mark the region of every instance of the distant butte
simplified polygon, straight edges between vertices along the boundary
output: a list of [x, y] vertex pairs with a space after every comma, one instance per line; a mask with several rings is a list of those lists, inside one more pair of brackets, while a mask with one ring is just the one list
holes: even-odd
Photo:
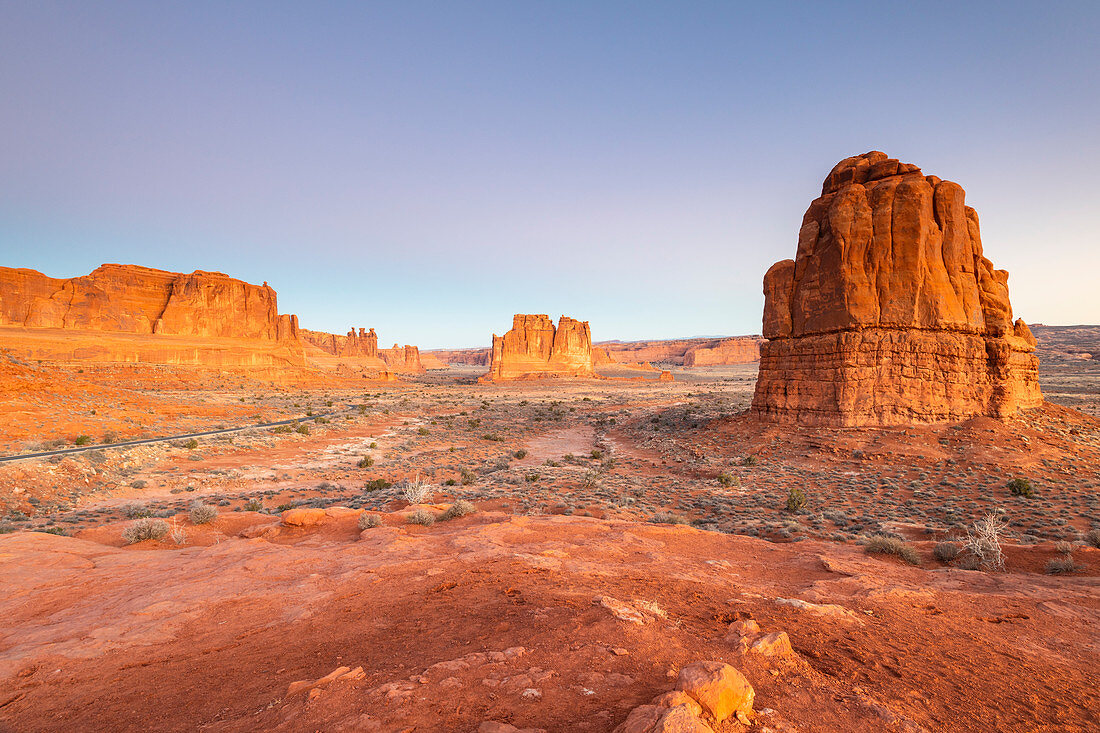
[[776, 262], [764, 277], [764, 342], [752, 411], [761, 418], [779, 422], [826, 425], [883, 425], [960, 420], [976, 416], [1005, 417], [1041, 404], [1034, 339], [1023, 319], [1013, 323], [1005, 270], [997, 270], [983, 255], [977, 213], [964, 203], [965, 192], [958, 184], [923, 174], [919, 168], [876, 151], [843, 160], [833, 168], [804, 216], [795, 259]]
[[489, 373], [480, 379], [484, 381], [496, 381], [553, 377], [595, 377], [592, 342], [589, 324], [562, 315], [556, 327], [546, 314], [532, 315], [516, 314], [513, 320], [513, 327], [501, 337], [494, 334]]

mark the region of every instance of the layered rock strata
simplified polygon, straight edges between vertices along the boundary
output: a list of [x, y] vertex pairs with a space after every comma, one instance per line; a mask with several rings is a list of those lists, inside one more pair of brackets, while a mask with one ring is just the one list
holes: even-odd
[[482, 379], [486, 381], [494, 381], [551, 377], [590, 377], [595, 375], [590, 328], [588, 323], [561, 315], [557, 328], [546, 314], [532, 315], [518, 314], [514, 316], [512, 329], [502, 336], [494, 335], [489, 372]]
[[873, 152], [841, 161], [825, 180], [821, 196], [811, 203], [800, 229], [796, 259], [777, 262], [764, 277], [765, 302], [760, 367], [752, 411], [762, 418], [781, 422], [832, 425], [882, 425], [959, 420], [975, 416], [1005, 417], [1041, 403], [1034, 339], [1023, 320], [1013, 321], [1005, 270], [998, 270], [984, 257], [976, 211], [966, 205], [960, 185], [921, 173], [919, 167]]
[[296, 316], [278, 314], [276, 292], [265, 283], [260, 287], [216, 272], [173, 273], [140, 266], [105, 264], [86, 276], [64, 279], [51, 278], [35, 270], [0, 267], [0, 325], [5, 346], [28, 353], [32, 358], [234, 366], [304, 365], [304, 359]]

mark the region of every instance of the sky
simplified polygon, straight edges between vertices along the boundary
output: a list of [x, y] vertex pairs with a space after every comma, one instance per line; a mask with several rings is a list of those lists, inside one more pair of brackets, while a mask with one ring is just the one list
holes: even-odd
[[801, 217], [832, 166], [845, 157], [877, 149], [962, 185], [980, 216], [985, 253], [1009, 272], [1014, 313], [1035, 324], [1100, 324], [1100, 2], [535, 2], [74, 2], [0, 0], [0, 265], [33, 268], [55, 277], [79, 276], [108, 261], [179, 271], [213, 270], [276, 288], [281, 312], [297, 313], [303, 327], [340, 333], [359, 326], [376, 328], [381, 341], [431, 348], [487, 345], [519, 312], [588, 319], [595, 341], [759, 333], [763, 274], [774, 261], [794, 256]]

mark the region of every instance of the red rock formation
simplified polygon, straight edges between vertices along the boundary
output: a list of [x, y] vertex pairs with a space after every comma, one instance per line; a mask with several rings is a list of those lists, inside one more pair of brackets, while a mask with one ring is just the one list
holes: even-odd
[[440, 362], [444, 364], [456, 364], [476, 366], [488, 366], [491, 360], [492, 348], [475, 348], [471, 349], [459, 349], [433, 350], [424, 354], [431, 355]]
[[663, 382], [670, 382], [674, 381], [674, 376], [671, 371], [665, 370], [660, 372], [658, 377], [658, 381]]
[[[598, 344], [598, 350], [605, 351], [610, 363], [633, 363], [648, 362], [690, 367], [750, 363], [759, 360], [759, 346], [764, 340], [757, 337], [732, 337], [728, 338], [706, 338], [661, 340], [630, 342], [609, 342]], [[597, 364], [605, 363], [601, 354], [597, 359]]]
[[379, 350], [379, 356], [392, 371], [404, 373], [423, 373], [425, 370], [420, 360], [418, 347], [409, 345], [402, 347], [395, 343], [392, 348]]
[[810, 204], [800, 231], [796, 259], [777, 262], [765, 275], [764, 343], [752, 411], [771, 420], [809, 424], [862, 425], [956, 420], [978, 415], [1002, 417], [1041, 403], [1033, 338], [1024, 321], [1012, 322], [1006, 271], [996, 269], [983, 255], [976, 211], [964, 205], [964, 189], [876, 151], [839, 162], [825, 181], [821, 196]]
[[501, 337], [494, 334], [490, 371], [482, 380], [491, 381], [548, 377], [594, 377], [592, 344], [589, 324], [562, 315], [556, 328], [547, 315], [514, 315], [513, 328]]
[[328, 353], [340, 357], [359, 357], [374, 358], [378, 357], [377, 335], [372, 327], [369, 331], [360, 327], [357, 334], [355, 329], [349, 330], [346, 336], [341, 336], [324, 332], [301, 329], [301, 335], [303, 340], [316, 346]]
[[[139, 361], [181, 364], [250, 365], [304, 364], [296, 316], [278, 314], [276, 294], [266, 283], [256, 286], [216, 272], [173, 273], [139, 266], [106, 264], [86, 276], [58, 280], [33, 270], [0, 267], [0, 327], [13, 327], [5, 331], [6, 343], [31, 342], [41, 358], [110, 361]], [[138, 338], [144, 336], [179, 338]]]

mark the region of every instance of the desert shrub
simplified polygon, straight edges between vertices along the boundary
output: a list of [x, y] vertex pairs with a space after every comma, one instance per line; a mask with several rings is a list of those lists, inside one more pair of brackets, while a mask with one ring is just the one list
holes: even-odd
[[40, 527], [33, 530], [39, 532], [62, 536], [67, 536], [66, 531], [62, 527], [56, 526], [47, 526], [45, 527]]
[[128, 545], [151, 539], [160, 540], [167, 536], [170, 530], [168, 523], [161, 519], [149, 518], [144, 518], [136, 521], [125, 528], [122, 533], [122, 538]]
[[363, 512], [358, 519], [358, 527], [362, 530], [381, 526], [383, 523], [382, 519], [379, 515], [367, 512]]
[[1085, 542], [1096, 548], [1100, 548], [1100, 529], [1092, 529], [1084, 535]]
[[444, 481], [444, 485], [449, 486], [454, 486], [458, 484], [457, 480], [453, 478], [449, 478]]
[[739, 477], [733, 475], [728, 472], [723, 472], [718, 475], [717, 480], [720, 485], [724, 487], [731, 487], [740, 485]]
[[741, 465], [748, 467], [755, 466], [758, 462], [757, 458], [753, 455], [748, 455], [741, 460]]
[[368, 447], [372, 449], [376, 449], [378, 446], [377, 442], [371, 442]]
[[244, 508], [245, 511], [260, 512], [263, 508], [262, 502], [258, 499], [252, 498], [245, 503]]
[[183, 447], [189, 450], [193, 450], [199, 446], [198, 440], [191, 438], [184, 443]]
[[964, 548], [976, 561], [977, 567], [993, 570], [1004, 570], [1004, 556], [1001, 544], [1002, 536], [1008, 525], [1007, 521], [1000, 517], [996, 512], [992, 512], [967, 529], [967, 533], [964, 543]]
[[1027, 478], [1012, 478], [1007, 484], [1008, 489], [1013, 496], [1017, 496], [1029, 498], [1035, 494], [1033, 488]]
[[147, 517], [151, 515], [151, 510], [145, 505], [140, 503], [132, 502], [121, 506], [120, 510], [124, 516], [131, 519]]
[[1049, 574], [1061, 574], [1070, 573], [1077, 569], [1077, 567], [1071, 555], [1066, 555], [1062, 557], [1053, 559], [1048, 562], [1046, 566], [1046, 572]]
[[864, 545], [865, 552], [870, 553], [894, 555], [913, 565], [920, 565], [921, 561], [919, 555], [911, 545], [899, 539], [883, 535], [873, 535], [867, 539]]
[[528, 455], [528, 451], [524, 449], [518, 449], [513, 454], [514, 458], [521, 460]]
[[540, 474], [536, 473], [529, 473], [524, 476], [524, 480], [529, 483], [537, 482], [540, 478]]
[[289, 425], [280, 425], [275, 427], [272, 431], [275, 434], [288, 434], [293, 432], [293, 428]]
[[434, 513], [423, 508], [420, 508], [406, 516], [409, 523], [418, 524], [424, 526], [430, 526], [436, 521], [436, 517]]
[[300, 424], [296, 427], [295, 432], [299, 434], [308, 435], [310, 434], [310, 429], [308, 425], [304, 424]]
[[391, 487], [392, 483], [380, 478], [379, 478], [368, 481], [363, 487], [364, 491], [370, 492], [387, 489]]
[[359, 468], [366, 468], [370, 467], [374, 465], [374, 459], [369, 456], [364, 456], [359, 460], [357, 464]]
[[174, 544], [179, 545], [185, 544], [187, 540], [187, 535], [185, 529], [173, 523], [170, 530], [169, 537]]
[[114, 444], [117, 440], [117, 434], [111, 431], [109, 431], [104, 433], [101, 443], [105, 444]]
[[786, 510], [789, 512], [795, 512], [805, 507], [807, 501], [805, 495], [801, 489], [797, 487], [791, 487], [786, 501]]
[[1063, 554], [1072, 554], [1078, 546], [1073, 542], [1062, 540], [1055, 543], [1055, 550]]
[[480, 438], [487, 441], [498, 442], [503, 442], [504, 438], [498, 434], [483, 434]]
[[91, 443], [91, 437], [88, 435], [80, 435], [74, 440], [74, 444], [78, 446], [82, 446], [87, 445]]
[[461, 483], [463, 485], [470, 485], [475, 484], [478, 478], [476, 473], [467, 468], [464, 467], [460, 469]]
[[603, 458], [603, 451], [599, 449], [593, 449], [590, 453], [590, 457], [595, 460], [599, 460]]
[[462, 499], [457, 499], [448, 509], [439, 516], [439, 520], [444, 521], [465, 516], [477, 511], [476, 507], [469, 501]]
[[326, 424], [330, 422], [328, 418], [321, 416], [317, 416], [312, 420], [317, 424]]
[[403, 487], [403, 495], [410, 504], [421, 504], [431, 499], [433, 493], [431, 485], [422, 481], [418, 477], [414, 480], [406, 481]]
[[193, 524], [198, 525], [209, 523], [217, 519], [218, 515], [218, 511], [216, 507], [196, 501], [190, 506], [189, 518]]
[[687, 520], [681, 516], [666, 512], [662, 512], [654, 515], [650, 520], [651, 523], [671, 524], [684, 525], [688, 524]]
[[939, 542], [934, 546], [933, 555], [937, 561], [946, 563], [952, 561], [959, 555], [960, 549], [956, 543], [948, 541]]
[[147, 484], [146, 480], [139, 479], [130, 483], [130, 488], [140, 489], [144, 488]]

